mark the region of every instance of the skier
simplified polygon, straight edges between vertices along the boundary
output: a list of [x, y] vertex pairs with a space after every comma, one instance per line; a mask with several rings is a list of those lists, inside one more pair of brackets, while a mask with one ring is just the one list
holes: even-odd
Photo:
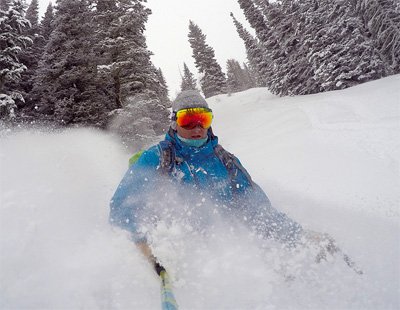
[[154, 209], [154, 205], [160, 205], [159, 196], [154, 197], [154, 192], [160, 192], [165, 188], [166, 194], [172, 187], [176, 192], [177, 204], [184, 206], [191, 205], [196, 209], [196, 201], [209, 201], [220, 210], [222, 214], [232, 216], [244, 222], [249, 227], [262, 236], [280, 241], [290, 247], [294, 247], [305, 237], [315, 243], [321, 244], [321, 259], [327, 252], [334, 253], [337, 249], [332, 239], [325, 235], [304, 230], [301, 226], [286, 215], [272, 207], [268, 197], [259, 186], [255, 183], [236, 157], [224, 150], [218, 143], [218, 139], [213, 133], [211, 127], [213, 115], [206, 101], [197, 91], [190, 90], [181, 92], [174, 101], [172, 105], [172, 119], [170, 129], [166, 135], [165, 140], [145, 151], [129, 169], [119, 185], [111, 201], [110, 219], [111, 223], [131, 232], [134, 241], [141, 251], [154, 266], [157, 273], [165, 270], [153, 255], [145, 231], [141, 230], [141, 224], [150, 218], [154, 221], [157, 217], [148, 210]]

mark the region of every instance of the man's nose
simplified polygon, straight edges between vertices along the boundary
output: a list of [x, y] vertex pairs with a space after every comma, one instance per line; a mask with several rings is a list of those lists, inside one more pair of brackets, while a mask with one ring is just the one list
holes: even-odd
[[197, 124], [195, 128], [193, 129], [198, 130], [202, 130], [203, 128], [201, 124]]

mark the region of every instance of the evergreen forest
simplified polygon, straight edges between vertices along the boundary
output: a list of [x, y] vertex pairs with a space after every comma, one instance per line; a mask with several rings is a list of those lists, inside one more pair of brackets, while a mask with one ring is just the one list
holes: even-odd
[[[44, 16], [39, 17], [39, 0], [33, 0], [28, 4], [22, 0], [0, 0], [0, 121], [3, 127], [39, 124], [58, 128], [80, 126], [94, 127], [114, 131], [124, 137], [129, 136], [137, 140], [146, 141], [165, 132], [168, 125], [170, 101], [167, 82], [161, 69], [154, 66], [150, 58], [153, 53], [147, 48], [145, 30], [152, 7], [144, 0], [57, 0], [55, 4], [49, 4]], [[303, 95], [347, 88], [365, 82], [400, 73], [400, 3], [396, 0], [283, 0], [271, 2], [267, 0], [237, 0], [251, 29], [247, 29], [231, 12], [232, 24], [246, 49], [247, 60], [244, 64], [230, 58], [221, 66], [216, 59], [214, 48], [208, 44], [206, 35], [195, 21], [188, 20], [187, 42], [181, 42], [191, 47], [193, 59], [197, 72], [191, 72], [186, 60], [182, 58], [181, 90], [196, 89], [206, 97], [238, 92], [254, 87], [265, 87], [274, 94], [281, 96]]]

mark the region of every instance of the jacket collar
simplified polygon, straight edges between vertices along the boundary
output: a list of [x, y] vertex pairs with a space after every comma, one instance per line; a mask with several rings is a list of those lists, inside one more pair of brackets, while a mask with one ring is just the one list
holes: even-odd
[[209, 154], [214, 153], [214, 148], [218, 143], [218, 137], [213, 134], [211, 127], [208, 131], [208, 140], [203, 146], [199, 147], [192, 147], [186, 145], [176, 137], [176, 131], [170, 129], [166, 135], [165, 139], [173, 144], [178, 155], [184, 158], [190, 158], [200, 156], [204, 156]]

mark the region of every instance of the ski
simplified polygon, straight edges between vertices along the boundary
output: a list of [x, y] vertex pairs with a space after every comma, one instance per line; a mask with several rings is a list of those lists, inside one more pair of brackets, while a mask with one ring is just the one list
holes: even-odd
[[177, 310], [178, 306], [176, 300], [172, 291], [172, 286], [170, 281], [169, 276], [165, 270], [164, 270], [160, 272], [161, 284], [161, 306], [162, 310]]

